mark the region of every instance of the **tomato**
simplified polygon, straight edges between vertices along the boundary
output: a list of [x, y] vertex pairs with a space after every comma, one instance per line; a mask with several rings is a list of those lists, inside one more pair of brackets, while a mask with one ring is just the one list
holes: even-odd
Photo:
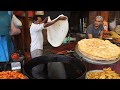
[[11, 56], [12, 59], [14, 60], [18, 60], [19, 59], [19, 55], [17, 53], [13, 53]]

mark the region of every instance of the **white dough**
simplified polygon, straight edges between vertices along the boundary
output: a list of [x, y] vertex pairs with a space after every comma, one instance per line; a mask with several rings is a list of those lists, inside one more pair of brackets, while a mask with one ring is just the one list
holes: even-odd
[[[48, 27], [47, 28], [47, 37], [48, 41], [53, 47], [57, 47], [61, 45], [63, 42], [68, 32], [69, 28], [69, 26], [68, 19], [64, 20], [60, 20], [58, 21], [54, 24]], [[50, 17], [48, 17], [48, 22], [51, 21]], [[59, 15], [56, 19], [60, 17], [62, 15]]]

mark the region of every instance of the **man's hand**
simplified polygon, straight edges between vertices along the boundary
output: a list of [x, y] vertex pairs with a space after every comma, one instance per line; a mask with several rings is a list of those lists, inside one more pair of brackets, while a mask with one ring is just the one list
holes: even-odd
[[48, 17], [47, 17], [41, 22], [43, 23], [47, 23], [48, 19]]
[[65, 16], [61, 16], [57, 19], [60, 20], [66, 20], [68, 18]]
[[45, 20], [48, 20], [48, 17], [46, 17]]
[[67, 18], [67, 16], [62, 15], [57, 18], [51, 21], [44, 24], [44, 27], [47, 27], [55, 23], [59, 20], [66, 20]]

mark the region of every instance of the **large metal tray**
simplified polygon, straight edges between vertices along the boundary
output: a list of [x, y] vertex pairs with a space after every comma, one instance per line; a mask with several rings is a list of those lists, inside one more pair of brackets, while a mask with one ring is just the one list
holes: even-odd
[[93, 60], [82, 54], [78, 49], [78, 45], [75, 46], [75, 51], [78, 55], [78, 56], [84, 60], [85, 61], [92, 64], [101, 65], [108, 65], [113, 64], [119, 61], [120, 59], [120, 58], [118, 58], [115, 60], [107, 60], [109, 61], [103, 60]]

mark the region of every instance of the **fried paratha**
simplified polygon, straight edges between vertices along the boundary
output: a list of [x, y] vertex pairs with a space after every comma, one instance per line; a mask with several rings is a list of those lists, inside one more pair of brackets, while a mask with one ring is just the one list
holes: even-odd
[[97, 38], [94, 38], [90, 39], [83, 39], [78, 42], [78, 50], [84, 55], [91, 59], [96, 60], [117, 60], [115, 59], [119, 58], [120, 54], [120, 47], [116, 46], [118, 45], [113, 44], [108, 40], [102, 40]]

